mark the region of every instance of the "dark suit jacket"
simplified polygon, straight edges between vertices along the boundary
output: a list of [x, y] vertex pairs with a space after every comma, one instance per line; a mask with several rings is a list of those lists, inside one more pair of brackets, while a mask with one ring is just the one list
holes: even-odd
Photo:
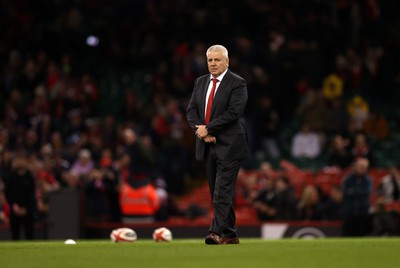
[[[216, 137], [216, 142], [215, 147], [218, 157], [223, 160], [233, 160], [245, 158], [249, 156], [247, 141], [245, 121], [243, 115], [248, 97], [246, 80], [228, 70], [220, 83], [214, 98], [210, 121], [207, 127], [208, 133]], [[204, 125], [206, 96], [207, 91], [210, 81], [210, 75], [208, 74], [196, 79], [191, 99], [187, 108], [187, 119], [192, 129], [196, 131], [195, 125]], [[204, 140], [196, 139], [196, 159], [201, 161], [204, 157], [204, 153], [206, 144]]]

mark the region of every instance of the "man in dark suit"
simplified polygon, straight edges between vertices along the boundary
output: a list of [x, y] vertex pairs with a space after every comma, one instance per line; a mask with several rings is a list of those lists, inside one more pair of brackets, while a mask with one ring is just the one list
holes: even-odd
[[206, 52], [209, 73], [196, 79], [191, 99], [187, 108], [187, 120], [198, 138], [196, 142], [196, 160], [205, 160], [211, 197], [214, 209], [214, 217], [205, 240], [205, 244], [239, 244], [235, 223], [236, 219], [233, 204], [235, 186], [240, 166], [241, 160], [249, 156], [246, 134], [245, 123], [243, 115], [247, 101], [247, 85], [245, 80], [228, 69], [229, 63], [228, 52], [226, 48], [220, 45], [213, 45]]
[[31, 240], [34, 238], [34, 217], [37, 205], [35, 191], [36, 188], [34, 176], [29, 170], [27, 161], [25, 157], [17, 156], [12, 163], [12, 169], [9, 175], [5, 176], [5, 194], [10, 210], [10, 223], [12, 239], [15, 240], [20, 240], [20, 230], [22, 226], [24, 229], [26, 239]]
[[365, 157], [360, 157], [354, 161], [353, 167], [353, 171], [344, 178], [342, 186], [343, 200], [343, 215], [342, 228], [343, 236], [353, 237], [358, 236], [365, 236], [371, 233], [371, 219], [369, 211], [372, 203], [370, 202], [373, 184], [371, 178], [368, 173], [369, 171], [369, 160]]

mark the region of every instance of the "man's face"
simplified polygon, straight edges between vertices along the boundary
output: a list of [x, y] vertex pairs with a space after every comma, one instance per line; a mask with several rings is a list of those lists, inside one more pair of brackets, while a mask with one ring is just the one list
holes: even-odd
[[357, 159], [355, 163], [354, 170], [357, 175], [362, 176], [367, 174], [368, 172], [369, 163], [367, 159]]
[[210, 51], [207, 56], [208, 69], [210, 73], [213, 77], [217, 77], [220, 75], [228, 68], [229, 64], [229, 58], [225, 57], [222, 52], [223, 51], [213, 50], [215, 51]]

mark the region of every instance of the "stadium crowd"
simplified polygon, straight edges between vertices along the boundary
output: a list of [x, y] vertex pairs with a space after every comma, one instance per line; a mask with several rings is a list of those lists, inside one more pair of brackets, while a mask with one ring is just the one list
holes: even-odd
[[[323, 165], [345, 170], [360, 158], [368, 158], [370, 167], [379, 167], [369, 141], [384, 140], [392, 134], [388, 116], [382, 110], [398, 97], [400, 61], [399, 0], [378, 1], [322, 0], [302, 1], [254, 0], [241, 3], [232, 1], [133, 1], [117, 0], [112, 2], [84, 0], [68, 1], [1, 1], [0, 16], [1, 37], [0, 48], [0, 204], [0, 221], [8, 221], [9, 210], [14, 210], [17, 215], [27, 215], [35, 220], [45, 219], [50, 193], [66, 188], [79, 189], [85, 195], [87, 216], [94, 221], [121, 221], [120, 184], [125, 181], [135, 188], [151, 184], [158, 201], [154, 208], [160, 221], [171, 215], [185, 216], [188, 212], [180, 210], [175, 197], [186, 194], [195, 180], [205, 178], [193, 156], [193, 136], [185, 117], [185, 110], [196, 76], [206, 73], [205, 50], [211, 42], [224, 44], [230, 52], [230, 68], [248, 81], [249, 98], [246, 112], [250, 145], [253, 157], [244, 163], [243, 169], [258, 169], [265, 160], [274, 163], [282, 159], [294, 161], [320, 159]], [[261, 191], [246, 196], [248, 204], [258, 211], [260, 219], [339, 219], [338, 203], [344, 193], [335, 186], [329, 197], [321, 197], [315, 186], [306, 186], [300, 196], [292, 192], [291, 180], [280, 176], [276, 181], [265, 179], [256, 188]], [[399, 199], [398, 169], [394, 168], [393, 179], [382, 178], [382, 185], [390, 185], [392, 198]], [[268, 208], [271, 196], [276, 196], [283, 207]], [[282, 134], [293, 122], [297, 122], [286, 140]], [[239, 187], [239, 191], [246, 191], [246, 187]], [[330, 208], [321, 212], [321, 207]]]

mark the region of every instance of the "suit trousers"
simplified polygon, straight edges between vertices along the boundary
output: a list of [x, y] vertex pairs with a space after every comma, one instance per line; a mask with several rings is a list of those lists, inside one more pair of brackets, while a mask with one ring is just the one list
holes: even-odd
[[12, 239], [15, 240], [19, 240], [20, 238], [20, 230], [22, 226], [24, 229], [25, 235], [25, 239], [30, 240], [32, 240], [34, 235], [33, 236], [34, 230], [34, 217], [32, 212], [28, 212], [27, 215], [23, 216], [16, 216], [14, 212], [10, 211], [10, 223]]
[[205, 153], [206, 167], [211, 198], [213, 203], [214, 215], [209, 231], [216, 233], [223, 237], [237, 237], [236, 218], [234, 208], [234, 198], [236, 181], [240, 167], [241, 160], [223, 160], [219, 159], [216, 153], [215, 146], [214, 144], [207, 144]]

